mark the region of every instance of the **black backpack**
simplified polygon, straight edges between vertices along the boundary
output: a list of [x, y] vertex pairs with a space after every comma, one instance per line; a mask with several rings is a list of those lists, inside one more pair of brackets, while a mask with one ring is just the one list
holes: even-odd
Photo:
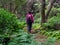
[[30, 17], [28, 17], [27, 22], [28, 24], [32, 23], [32, 21]]

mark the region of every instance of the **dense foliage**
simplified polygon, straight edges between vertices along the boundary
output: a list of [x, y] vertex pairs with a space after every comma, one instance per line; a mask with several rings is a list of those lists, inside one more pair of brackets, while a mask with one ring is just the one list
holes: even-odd
[[46, 42], [41, 43], [43, 42], [39, 42], [35, 41], [34, 37], [35, 39], [35, 34], [29, 34], [25, 32], [22, 30], [19, 31], [17, 36], [13, 38], [12, 39], [8, 44], [9, 45], [54, 45], [54, 44], [56, 40], [55, 38], [50, 38], [46, 40]]
[[[51, 18], [46, 22], [48, 23], [44, 23], [44, 26], [50, 29], [55, 29], [59, 30], [60, 28], [59, 29], [60, 21], [60, 14], [58, 13], [57, 15]], [[58, 27], [58, 28], [57, 29], [57, 27]]]
[[18, 45], [16, 44], [21, 45], [32, 45], [37, 43], [32, 43], [36, 41], [32, 41], [34, 40], [32, 36], [34, 35], [30, 34], [29, 34], [25, 32], [22, 30], [21, 29], [18, 33], [18, 35], [11, 40], [8, 44], [9, 45]]
[[2, 33], [2, 37], [4, 35], [8, 36], [12, 34], [14, 33], [12, 32], [15, 32], [19, 30], [21, 25], [20, 24], [20, 23], [16, 16], [13, 14], [1, 8], [0, 9], [0, 26], [1, 24], [0, 29], [0, 36]]
[[[57, 39], [60, 40], [60, 6], [59, 2], [55, 3], [57, 2], [53, 2], [52, 5], [50, 5], [52, 1], [48, 0], [43, 1], [45, 0], [42, 1], [42, 2], [39, 0], [40, 1], [36, 0], [3, 0], [5, 1], [1, 0], [0, 1], [0, 7], [3, 7], [1, 8], [0, 9], [0, 45], [54, 45], [54, 44]], [[35, 36], [37, 36], [35, 34], [31, 34], [27, 32], [27, 28], [26, 19], [25, 14], [26, 16], [26, 11], [27, 13], [30, 9], [33, 13], [34, 18], [34, 22], [32, 26], [32, 33], [34, 33], [35, 31], [35, 33], [39, 32], [39, 33], [44, 35], [48, 38], [44, 41], [46, 42], [39, 42], [35, 40]], [[44, 22], [44, 20], [46, 17], [48, 18], [45, 20], [47, 22]], [[48, 11], [48, 16], [47, 16], [46, 16], [47, 11]], [[38, 37], [39, 39], [36, 40], [43, 40]], [[45, 1], [45, 6], [43, 4]], [[45, 9], [43, 8], [45, 7]], [[46, 11], [46, 12], [43, 12], [45, 11]], [[44, 13], [46, 14], [42, 14]], [[18, 19], [17, 17], [18, 15]], [[2, 9], [3, 8], [5, 9]], [[41, 10], [42, 9], [44, 10]], [[13, 14], [14, 13], [16, 14]]]
[[51, 29], [49, 30], [41, 30], [40, 33], [43, 34], [49, 38], [55, 38], [56, 40], [60, 40], [60, 30], [58, 31], [51, 31]]

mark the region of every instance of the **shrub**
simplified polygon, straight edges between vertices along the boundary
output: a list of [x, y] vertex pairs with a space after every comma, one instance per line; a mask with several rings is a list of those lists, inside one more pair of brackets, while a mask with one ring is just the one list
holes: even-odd
[[60, 8], [52, 8], [51, 12], [50, 10], [49, 18], [54, 17], [52, 16], [57, 16], [58, 14], [56, 13], [60, 13]]
[[36, 30], [40, 29], [41, 26], [37, 23], [36, 23], [34, 24], [33, 25], [33, 29]]
[[55, 45], [56, 38], [48, 38], [46, 42], [42, 43], [42, 45]]
[[41, 22], [41, 18], [37, 18], [35, 21], [35, 23], [40, 23]]
[[9, 45], [38, 45], [38, 41], [37, 43], [33, 38], [35, 38], [33, 36], [35, 35], [29, 34], [27, 33], [22, 30], [20, 30], [19, 35], [18, 35], [11, 40], [8, 44]]
[[[58, 15], [53, 17], [49, 19], [48, 19], [47, 23], [42, 24], [44, 25], [44, 26], [49, 28], [50, 29], [60, 29], [60, 18], [60, 14], [56, 14]], [[57, 28], [58, 26], [59, 28]]]
[[1, 8], [0, 9], [0, 33], [3, 37], [3, 35], [5, 36], [9, 36], [9, 35], [14, 33], [12, 32], [15, 32], [19, 30], [21, 26], [21, 24], [17, 18], [16, 15], [13, 14], [9, 12], [8, 11]]

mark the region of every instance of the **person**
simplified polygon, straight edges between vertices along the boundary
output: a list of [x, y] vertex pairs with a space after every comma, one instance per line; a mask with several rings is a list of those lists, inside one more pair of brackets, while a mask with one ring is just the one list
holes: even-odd
[[32, 23], [34, 23], [34, 18], [32, 12], [28, 12], [26, 15], [26, 21], [28, 28], [28, 32], [31, 33], [32, 27]]

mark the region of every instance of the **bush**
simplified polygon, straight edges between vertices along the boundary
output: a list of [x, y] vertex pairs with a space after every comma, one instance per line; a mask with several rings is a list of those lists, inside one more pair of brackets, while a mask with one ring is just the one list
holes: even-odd
[[8, 44], [9, 45], [54, 45], [54, 44], [56, 40], [55, 38], [49, 38], [45, 40], [47, 41], [43, 42], [39, 42], [34, 39], [36, 35], [35, 34], [33, 35], [34, 34], [29, 34], [25, 32], [22, 30], [20, 30], [19, 34], [11, 40]]
[[49, 18], [54, 17], [52, 16], [57, 16], [58, 14], [59, 12], [60, 14], [60, 8], [52, 8], [51, 12], [50, 10]]
[[9, 12], [8, 11], [1, 8], [0, 9], [0, 33], [3, 37], [4, 34], [4, 36], [8, 36], [14, 32], [18, 31], [20, 28], [21, 24], [17, 18], [16, 15], [13, 14]]
[[40, 23], [41, 22], [41, 18], [37, 18], [35, 21], [35, 23]]
[[46, 42], [42, 43], [42, 45], [55, 45], [56, 38], [48, 38]]
[[[38, 45], [38, 42], [37, 42], [33, 39], [35, 36], [31, 34], [29, 34], [25, 32], [22, 30], [20, 30], [19, 34], [11, 40], [8, 44], [9, 45]], [[40, 42], [39, 41], [39, 43], [40, 43]]]
[[46, 30], [42, 30], [41, 29], [40, 34], [42, 34], [49, 38], [56, 38], [56, 40], [60, 40], [60, 30], [56, 31]]
[[33, 25], [33, 29], [36, 30], [40, 29], [41, 26], [37, 23], [36, 23], [34, 24]]
[[[44, 26], [49, 28], [50, 29], [60, 29], [60, 18], [60, 14], [56, 14], [58, 15], [53, 17], [49, 19], [48, 19], [47, 23], [42, 24], [44, 25]], [[58, 26], [59, 28], [57, 28]]]

